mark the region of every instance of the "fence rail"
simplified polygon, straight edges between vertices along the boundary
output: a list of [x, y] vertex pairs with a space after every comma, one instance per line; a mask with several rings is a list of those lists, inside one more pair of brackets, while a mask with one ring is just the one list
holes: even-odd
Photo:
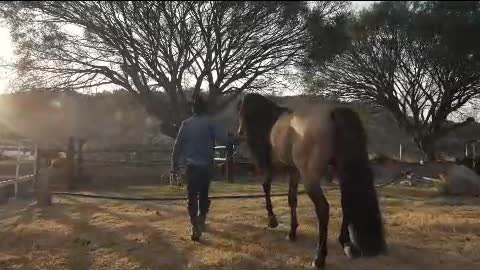
[[[16, 159], [12, 160], [4, 160], [0, 161], [0, 166], [15, 165], [15, 175], [1, 175], [0, 177], [7, 180], [0, 180], [0, 188], [12, 185], [14, 186], [14, 197], [17, 198], [19, 191], [19, 184], [25, 182], [33, 180], [34, 182], [37, 177], [38, 173], [38, 149], [37, 145], [32, 142], [28, 140], [21, 140], [17, 141], [9, 140], [0, 140], [0, 149], [3, 151], [7, 150], [11, 151], [15, 151], [16, 155]], [[26, 165], [24, 164], [29, 164], [33, 165], [33, 173], [26, 175], [20, 175], [21, 165]], [[28, 152], [33, 152], [33, 159], [23, 159], [21, 153]]]
[[[85, 141], [77, 138], [69, 138], [68, 146], [65, 147], [66, 159], [74, 168], [72, 174], [72, 178], [80, 178], [85, 165], [92, 166], [117, 166], [117, 165], [130, 167], [149, 166], [169, 166], [171, 162], [169, 158], [161, 158], [161, 156], [166, 156], [170, 157], [172, 149], [160, 146], [147, 147], [144, 145], [131, 145], [120, 147], [90, 148], [84, 149]], [[250, 163], [238, 156], [238, 149], [232, 144], [214, 146], [215, 154], [214, 161], [217, 167], [223, 167], [225, 177], [228, 181], [232, 181], [233, 177], [233, 170], [234, 164], [246, 164]], [[106, 159], [91, 156], [96, 154], [100, 155], [105, 154], [116, 154], [121, 155], [119, 159], [114, 156]]]
[[168, 149], [158, 148], [109, 148], [99, 148], [97, 149], [91, 148], [81, 150], [85, 153], [168, 153], [172, 151]]
[[[20, 183], [28, 181], [33, 180], [34, 176], [34, 174], [32, 174], [30, 175], [22, 176], [17, 178], [7, 179], [9, 180], [0, 181], [0, 188], [3, 187], [10, 185], [17, 185]], [[15, 195], [17, 195], [16, 193]]]

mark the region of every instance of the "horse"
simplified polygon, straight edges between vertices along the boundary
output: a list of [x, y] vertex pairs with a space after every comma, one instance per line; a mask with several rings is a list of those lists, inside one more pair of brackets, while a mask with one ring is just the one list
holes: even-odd
[[313, 203], [318, 221], [318, 241], [315, 258], [311, 265], [319, 270], [324, 268], [327, 255], [327, 241], [329, 218], [329, 204], [321, 187], [321, 179], [327, 172], [327, 168], [331, 166], [340, 185], [341, 203], [343, 218], [338, 240], [346, 256], [351, 259], [359, 257], [371, 257], [385, 254], [387, 250], [382, 217], [373, 180], [373, 173], [368, 156], [366, 133], [358, 114], [351, 109], [334, 105], [311, 106], [294, 111], [278, 105], [260, 94], [249, 93], [239, 102], [239, 118], [238, 137], [245, 139], [254, 162], [262, 176], [269, 227], [274, 228], [279, 225], [274, 213], [270, 196], [272, 178], [275, 173], [286, 172], [289, 177], [288, 201], [291, 219], [288, 237], [292, 242], [296, 240], [298, 223], [296, 210], [297, 204], [298, 182], [302, 179], [306, 192]]

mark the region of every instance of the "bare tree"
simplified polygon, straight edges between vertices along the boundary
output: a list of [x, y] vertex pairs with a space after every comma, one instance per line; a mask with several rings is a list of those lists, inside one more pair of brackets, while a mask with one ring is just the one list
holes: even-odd
[[468, 18], [470, 10], [479, 16], [478, 3], [473, 5], [466, 4], [462, 12], [452, 15], [453, 5], [437, 6], [424, 3], [402, 2], [383, 2], [375, 5], [372, 9], [363, 12], [351, 25], [352, 42], [345, 52], [331, 61], [323, 62], [317, 65], [317, 79], [324, 84], [323, 92], [332, 93], [345, 99], [367, 101], [374, 105], [385, 108], [391, 112], [400, 126], [413, 136], [414, 141], [429, 158], [433, 159], [435, 155], [434, 146], [436, 141], [455, 129], [472, 122], [474, 118], [468, 117], [463, 122], [448, 124], [447, 118], [454, 112], [463, 107], [468, 101], [480, 96], [480, 79], [478, 38], [470, 40], [470, 44], [462, 48], [453, 46], [451, 33], [440, 26], [457, 21], [457, 38], [461, 40], [480, 30], [480, 25]]
[[[223, 2], [211, 1], [189, 2], [161, 1], [95, 1], [31, 1], [2, 3], [2, 13], [10, 25], [18, 59], [16, 64], [18, 89], [27, 90], [74, 90], [97, 89], [113, 85], [127, 90], [142, 103], [149, 112], [163, 121], [163, 130], [167, 135], [175, 136], [179, 122], [188, 115], [187, 106], [189, 98], [186, 94], [185, 88], [192, 88], [195, 94], [207, 88], [212, 112], [218, 111], [245, 90], [254, 90], [269, 84], [270, 80], [278, 72], [291, 65], [303, 56], [303, 47], [305, 39], [305, 15], [308, 11], [306, 2]], [[320, 2], [326, 15], [334, 13], [338, 4], [334, 1]]]
[[[223, 93], [232, 93], [230, 97], [216, 107], [220, 109], [246, 89], [256, 89], [264, 87], [266, 75], [287, 66], [294, 60], [301, 55], [303, 43], [301, 41], [305, 38], [305, 34], [302, 19], [298, 17], [286, 18], [283, 14], [285, 6], [279, 4], [246, 2], [223, 2], [218, 4], [210, 3], [196, 6], [193, 15], [199, 26], [201, 39], [205, 49], [199, 53], [199, 57], [193, 66], [193, 70], [199, 84], [198, 78], [204, 75], [210, 91], [210, 101], [216, 103], [216, 99]], [[197, 86], [195, 91], [200, 91]]]
[[[19, 57], [17, 64], [22, 90], [36, 90], [89, 89], [105, 85], [116, 85], [128, 91], [141, 101], [147, 110], [168, 124], [177, 123], [186, 115], [186, 99], [183, 95], [181, 80], [195, 57], [189, 51], [197, 37], [195, 28], [187, 18], [191, 7], [184, 2], [70, 2], [40, 2], [18, 3], [17, 12], [10, 12], [14, 41], [17, 45], [17, 53]], [[173, 136], [175, 131], [167, 128], [166, 132]], [[78, 33], [73, 32], [75, 26]]]

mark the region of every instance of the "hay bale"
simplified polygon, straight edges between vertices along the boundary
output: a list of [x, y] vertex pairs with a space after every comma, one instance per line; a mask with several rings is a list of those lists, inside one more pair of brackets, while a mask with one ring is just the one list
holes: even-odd
[[472, 170], [462, 165], [455, 165], [451, 167], [446, 176], [441, 176], [446, 183], [446, 192], [451, 195], [480, 196], [480, 176], [478, 175]]

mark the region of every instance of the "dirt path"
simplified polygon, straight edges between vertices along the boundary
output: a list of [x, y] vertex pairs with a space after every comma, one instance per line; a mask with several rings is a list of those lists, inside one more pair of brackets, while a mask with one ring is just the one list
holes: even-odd
[[[266, 219], [263, 200], [248, 200], [214, 201], [209, 220], [209, 231], [200, 243], [192, 243], [189, 239], [189, 230], [185, 203], [139, 203], [71, 198], [57, 199], [54, 206], [44, 210], [34, 208], [0, 220], [0, 269], [160, 269], [308, 269], [314, 252], [316, 236], [316, 220], [308, 197], [302, 196], [299, 200], [299, 240], [293, 244], [285, 239], [289, 225], [289, 209], [285, 198], [275, 198], [273, 202], [275, 211], [281, 224], [278, 229], [265, 229]], [[328, 196], [331, 203], [331, 220], [329, 230], [329, 254], [327, 260], [327, 269], [410, 270], [432, 269], [439, 270], [469, 270], [480, 269], [480, 204], [478, 200], [449, 200], [426, 198], [424, 193], [403, 193], [386, 190], [382, 198], [390, 251], [388, 256], [350, 261], [344, 257], [336, 241], [341, 214], [338, 202], [338, 193], [332, 192]]]

